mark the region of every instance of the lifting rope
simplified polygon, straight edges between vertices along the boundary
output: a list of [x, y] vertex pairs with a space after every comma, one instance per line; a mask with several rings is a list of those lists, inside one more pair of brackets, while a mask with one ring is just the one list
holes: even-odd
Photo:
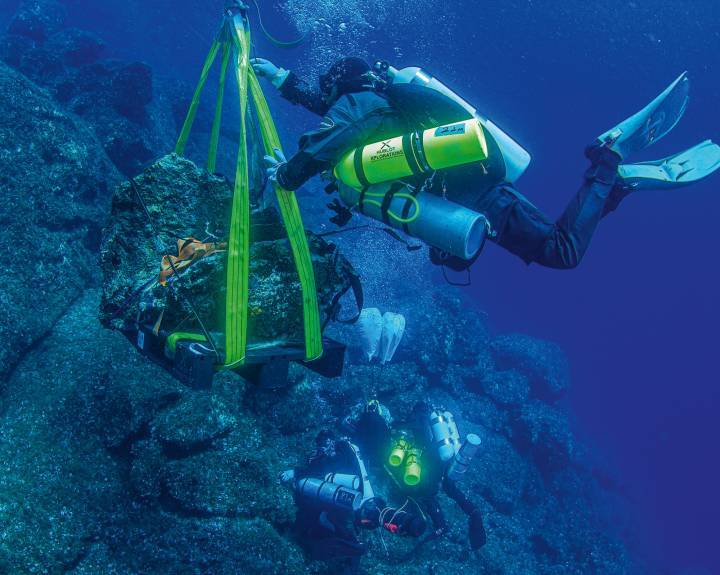
[[[201, 95], [211, 68], [218, 54], [222, 53], [221, 75], [219, 83], [207, 165], [209, 171], [215, 171], [226, 76], [232, 54], [239, 95], [240, 133], [228, 244], [224, 366], [231, 369], [245, 363], [248, 335], [250, 228], [250, 194], [246, 123], [249, 104], [253, 104], [259, 120], [264, 148], [271, 155], [275, 148], [281, 149], [280, 140], [266, 100], [254, 71], [249, 63], [251, 45], [246, 6], [238, 1], [234, 6], [227, 9], [221, 29], [213, 43], [202, 69], [201, 75], [175, 149], [177, 155], [183, 155], [197, 112]], [[276, 194], [302, 288], [304, 322], [305, 354], [308, 362], [322, 357], [322, 336], [316, 284], [308, 242], [295, 193], [275, 186]]]

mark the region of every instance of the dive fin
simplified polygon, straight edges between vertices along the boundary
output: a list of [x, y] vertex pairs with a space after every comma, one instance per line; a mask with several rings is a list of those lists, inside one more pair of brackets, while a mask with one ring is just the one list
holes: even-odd
[[720, 147], [710, 140], [706, 140], [690, 149], [672, 156], [659, 160], [621, 165], [618, 172], [624, 183], [634, 190], [649, 189], [668, 189], [688, 185], [701, 180], [709, 176], [720, 168]]
[[682, 117], [686, 109], [689, 96], [689, 79], [685, 71], [662, 93], [643, 109], [619, 124], [598, 138], [598, 143], [609, 147], [624, 159], [636, 152], [648, 147], [658, 141], [673, 129]]

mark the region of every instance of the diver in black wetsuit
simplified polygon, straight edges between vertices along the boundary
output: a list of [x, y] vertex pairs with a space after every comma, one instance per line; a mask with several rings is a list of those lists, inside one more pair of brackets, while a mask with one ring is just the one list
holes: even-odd
[[[393, 420], [387, 408], [375, 399], [365, 404], [357, 405], [343, 422], [343, 426], [354, 442], [362, 446], [370, 468], [376, 473], [387, 473], [393, 480], [401, 497], [406, 498], [406, 503], [401, 509], [413, 510], [419, 504], [421, 512], [430, 517], [433, 529], [420, 543], [444, 536], [447, 530], [447, 522], [438, 497], [441, 490], [456, 503], [468, 518], [468, 536], [471, 549], [478, 550], [486, 544], [486, 534], [480, 510], [459, 487], [452, 469], [456, 451], [454, 441], [459, 441], [459, 435], [451, 414], [442, 410], [436, 410], [423, 401], [415, 405], [407, 421], [400, 425], [393, 425]], [[404, 476], [413, 453], [419, 454], [413, 460], [417, 465], [417, 482], [408, 483]], [[403, 462], [394, 467], [387, 462], [401, 440], [404, 446]], [[384, 513], [382, 522], [385, 529], [393, 533], [401, 529], [392, 518], [392, 514]]]
[[[428, 190], [485, 215], [493, 231], [490, 239], [528, 263], [534, 262], [547, 267], [565, 269], [577, 267], [586, 252], [599, 221], [618, 206], [621, 200], [635, 189], [654, 187], [677, 187], [705, 177], [720, 167], [719, 148], [708, 142], [670, 158], [636, 165], [621, 166], [621, 161], [629, 154], [650, 145], [670, 131], [684, 111], [687, 98], [687, 78], [682, 76], [669, 89], [649, 106], [602, 136], [585, 151], [591, 163], [580, 188], [558, 220], [553, 222], [503, 178], [503, 169], [497, 172], [482, 165], [473, 164], [445, 170], [440, 182], [431, 182]], [[320, 79], [320, 90], [315, 90], [296, 76], [263, 59], [256, 59], [251, 62], [257, 74], [270, 80], [286, 99], [324, 117], [319, 127], [301, 137], [298, 152], [287, 161], [281, 154], [276, 159], [266, 158], [271, 165], [270, 174], [284, 189], [295, 190], [315, 175], [333, 168], [345, 153], [360, 146], [416, 130], [418, 117], [408, 113], [403, 103], [394, 101], [378, 85], [370, 66], [360, 58], [346, 58], [337, 62]], [[431, 251], [432, 261], [463, 269], [463, 263]], [[349, 219], [341, 213], [342, 208], [337, 201], [334, 205], [341, 223]], [[648, 173], [649, 164], [656, 168], [649, 177], [629, 177]], [[433, 125], [458, 121], [457, 118], [444, 118]], [[628, 174], [627, 182], [618, 174]]]
[[[311, 559], [326, 561], [338, 560], [345, 574], [356, 574], [362, 556], [367, 552], [367, 545], [359, 539], [360, 530], [374, 530], [381, 527], [396, 535], [418, 537], [425, 531], [426, 526], [423, 517], [408, 510], [388, 508], [383, 499], [375, 496], [359, 448], [346, 439], [336, 439], [331, 432], [320, 432], [316, 440], [316, 447], [303, 466], [282, 473], [281, 482], [291, 489], [298, 509], [295, 524], [298, 540]], [[393, 517], [392, 528], [387, 526], [384, 521], [386, 517]]]

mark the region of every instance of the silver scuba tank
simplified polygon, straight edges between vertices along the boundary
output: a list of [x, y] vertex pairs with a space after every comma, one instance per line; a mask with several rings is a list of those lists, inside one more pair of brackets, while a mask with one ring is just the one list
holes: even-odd
[[513, 184], [525, 172], [531, 161], [530, 154], [501, 129], [488, 119], [480, 114], [477, 109], [427, 72], [418, 67], [409, 67], [398, 69], [384, 62], [378, 62], [375, 67], [376, 71], [390, 79], [393, 84], [414, 84], [421, 85], [434, 90], [453, 100], [461, 106], [472, 116], [478, 119], [483, 126], [495, 140], [502, 153], [506, 169], [505, 179]]
[[[416, 193], [405, 186], [391, 197], [390, 201], [384, 200], [389, 197], [392, 187], [403, 184], [384, 183], [371, 186], [366, 193], [375, 197], [381, 197], [383, 201], [363, 201], [363, 192], [343, 184], [339, 185], [340, 198], [345, 205], [356, 208], [363, 214], [418, 239], [429, 245], [459, 258], [470, 260], [479, 252], [490, 230], [489, 222], [484, 215], [451, 201], [427, 192]], [[417, 218], [408, 223], [384, 216], [388, 212], [407, 218], [417, 213]], [[415, 198], [410, 201], [409, 196]]]
[[430, 440], [437, 450], [438, 455], [442, 462], [446, 463], [452, 460], [460, 446], [460, 439], [458, 429], [453, 416], [449, 411], [444, 411], [434, 410], [430, 415], [429, 427], [428, 431]]
[[325, 478], [326, 481], [342, 486], [355, 491], [360, 491], [362, 487], [362, 480], [359, 476], [350, 474], [328, 473]]
[[363, 498], [363, 494], [359, 491], [321, 479], [315, 478], [304, 478], [296, 483], [296, 493], [303, 499], [326, 510], [330, 510], [351, 513], [360, 508]]
[[448, 473], [448, 478], [456, 482], [463, 477], [467, 471], [470, 465], [480, 448], [482, 442], [479, 436], [475, 434], [468, 434], [465, 441], [455, 456]]

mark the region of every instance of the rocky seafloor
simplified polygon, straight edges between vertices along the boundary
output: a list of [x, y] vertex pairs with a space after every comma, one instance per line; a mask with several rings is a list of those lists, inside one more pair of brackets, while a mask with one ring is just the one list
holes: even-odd
[[[0, 301], [2, 305], [0, 363], [0, 573], [96, 575], [165, 574], [333, 574], [333, 565], [308, 562], [293, 537], [294, 505], [290, 493], [278, 484], [278, 473], [303, 461], [320, 430], [338, 428], [341, 418], [359, 401], [377, 397], [395, 413], [403, 413], [424, 397], [453, 411], [463, 433], [478, 433], [484, 445], [464, 486], [484, 512], [489, 542], [476, 556], [469, 553], [465, 518], [450, 500], [442, 500], [451, 527], [447, 535], [420, 550], [408, 563], [396, 561], [413, 543], [387, 537], [389, 556], [375, 534], [366, 535], [371, 547], [361, 566], [366, 574], [390, 574], [400, 569], [409, 575], [453, 572], [473, 574], [610, 575], [634, 573], [637, 566], [619, 536], [612, 511], [619, 496], [608, 488], [574, 436], [570, 416], [561, 401], [569, 385], [568, 361], [556, 345], [519, 334], [495, 335], [476, 303], [463, 300], [456, 292], [415, 282], [397, 283], [391, 304], [408, 316], [408, 331], [395, 360], [381, 371], [367, 364], [356, 350], [348, 355], [345, 376], [330, 381], [295, 365], [286, 389], [260, 390], [233, 374], [218, 374], [211, 390], [191, 390], [139, 355], [124, 337], [100, 326], [100, 238], [114, 187], [151, 158], [168, 152], [181, 117], [167, 105], [168, 85], [153, 83], [152, 70], [140, 63], [102, 61], [102, 41], [85, 32], [66, 29], [60, 4], [26, 0], [0, 46], [0, 231], [5, 248], [0, 256]], [[368, 248], [344, 251], [370, 282], [375, 272], [363, 264]], [[335, 336], [351, 343], [357, 335], [352, 328], [335, 329]]]

